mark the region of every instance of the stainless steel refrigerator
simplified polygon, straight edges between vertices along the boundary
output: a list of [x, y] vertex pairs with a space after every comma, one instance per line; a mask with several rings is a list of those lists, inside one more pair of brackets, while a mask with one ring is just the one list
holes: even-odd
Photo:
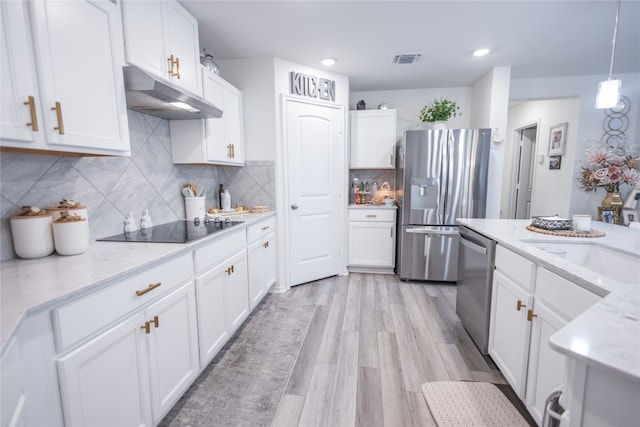
[[397, 162], [396, 175], [398, 210], [397, 271], [400, 279], [453, 282], [457, 280], [458, 246], [459, 233], [456, 218], [484, 218], [486, 211], [487, 180], [491, 135], [491, 129], [449, 129], [445, 130], [406, 130], [397, 148]]

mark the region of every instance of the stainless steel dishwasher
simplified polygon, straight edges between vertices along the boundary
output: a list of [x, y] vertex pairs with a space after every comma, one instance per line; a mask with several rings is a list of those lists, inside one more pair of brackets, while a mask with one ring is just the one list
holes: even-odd
[[456, 305], [456, 311], [463, 325], [477, 346], [483, 354], [488, 354], [488, 344], [493, 273], [495, 257], [495, 241], [464, 226], [460, 226], [460, 232], [458, 258], [458, 275]]

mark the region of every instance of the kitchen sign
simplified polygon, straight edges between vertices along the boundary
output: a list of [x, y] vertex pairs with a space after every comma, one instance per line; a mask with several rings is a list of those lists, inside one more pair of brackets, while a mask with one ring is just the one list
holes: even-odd
[[299, 73], [291, 71], [290, 74], [290, 91], [292, 94], [325, 100], [335, 101], [335, 81]]

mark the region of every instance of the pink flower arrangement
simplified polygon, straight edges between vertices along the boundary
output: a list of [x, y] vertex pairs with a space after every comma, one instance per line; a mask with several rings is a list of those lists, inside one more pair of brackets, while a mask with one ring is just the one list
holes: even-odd
[[586, 150], [586, 162], [582, 167], [582, 171], [579, 178], [583, 187], [586, 192], [594, 191], [599, 187], [604, 187], [607, 192], [619, 192], [619, 184], [625, 184], [634, 185], [640, 182], [640, 174], [637, 169], [639, 158], [634, 158], [622, 149], [614, 147], [609, 147], [595, 146]]

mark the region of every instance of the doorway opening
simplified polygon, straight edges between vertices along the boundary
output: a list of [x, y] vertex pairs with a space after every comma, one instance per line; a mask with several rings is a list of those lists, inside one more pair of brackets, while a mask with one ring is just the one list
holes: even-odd
[[512, 189], [513, 211], [513, 218], [518, 219], [526, 219], [530, 218], [532, 196], [533, 192], [534, 178], [533, 174], [535, 169], [534, 165], [538, 130], [538, 125], [535, 124], [517, 129], [518, 139], [518, 145], [515, 151], [515, 167], [513, 171], [513, 178], [512, 182], [516, 182]]

